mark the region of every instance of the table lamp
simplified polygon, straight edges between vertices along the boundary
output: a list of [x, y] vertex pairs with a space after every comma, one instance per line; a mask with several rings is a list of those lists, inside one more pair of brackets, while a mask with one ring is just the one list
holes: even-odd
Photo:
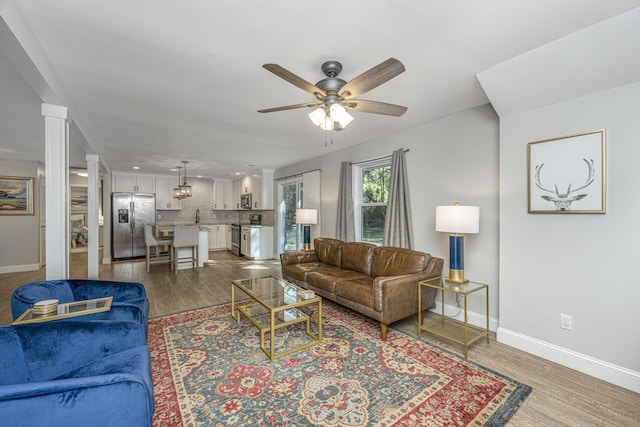
[[303, 225], [304, 234], [303, 245], [303, 250], [311, 250], [310, 239], [310, 225], [314, 225], [317, 224], [317, 209], [296, 209], [296, 223]]
[[449, 258], [450, 271], [448, 281], [459, 284], [464, 284], [470, 282], [464, 278], [464, 236], [461, 234], [475, 234], [479, 232], [479, 207], [475, 206], [461, 206], [457, 203], [452, 206], [436, 206], [436, 222], [435, 227], [436, 231], [453, 233], [449, 236], [450, 253]]

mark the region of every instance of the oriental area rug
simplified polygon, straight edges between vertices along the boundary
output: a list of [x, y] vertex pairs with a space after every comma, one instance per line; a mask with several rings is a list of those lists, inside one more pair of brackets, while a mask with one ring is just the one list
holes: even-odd
[[[531, 391], [529, 387], [401, 331], [389, 328], [386, 342], [380, 341], [379, 323], [330, 302], [323, 301], [322, 343], [272, 362], [260, 349], [260, 333], [244, 316], [238, 324], [230, 315], [230, 305], [220, 305], [149, 320], [149, 336], [156, 407], [154, 421], [155, 427], [231, 426], [503, 426]], [[304, 323], [281, 328], [276, 331], [276, 347], [284, 348], [306, 338]]]

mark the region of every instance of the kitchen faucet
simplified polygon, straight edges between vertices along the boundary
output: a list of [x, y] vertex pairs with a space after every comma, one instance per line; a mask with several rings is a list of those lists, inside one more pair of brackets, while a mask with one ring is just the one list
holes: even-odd
[[200, 221], [200, 213], [198, 208], [196, 211], [195, 223], [198, 224]]

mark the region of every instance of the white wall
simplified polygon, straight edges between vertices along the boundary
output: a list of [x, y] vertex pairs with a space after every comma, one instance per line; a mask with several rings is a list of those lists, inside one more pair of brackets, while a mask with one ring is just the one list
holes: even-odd
[[39, 266], [39, 234], [40, 230], [39, 223], [39, 207], [38, 162], [21, 160], [0, 159], [0, 176], [34, 177], [33, 185], [34, 197], [34, 215], [0, 215], [0, 273], [4, 273], [37, 270]]
[[[640, 257], [638, 242], [640, 235], [640, 199], [637, 188], [640, 183], [637, 164], [640, 156], [640, 82], [527, 112], [500, 118], [500, 321], [499, 340], [633, 390], [640, 391], [640, 322], [637, 318], [637, 307], [640, 300], [640, 281], [633, 267]], [[596, 130], [605, 128], [607, 136], [607, 214], [540, 215], [527, 213], [527, 142]], [[573, 331], [560, 329], [560, 312], [573, 316]]]
[[[324, 237], [335, 237], [338, 187], [341, 161], [360, 161], [389, 155], [400, 147], [410, 150], [406, 155], [411, 202], [415, 248], [445, 259], [445, 275], [448, 270], [448, 235], [435, 232], [435, 205], [455, 203], [480, 206], [481, 212], [480, 234], [465, 237], [465, 276], [472, 280], [489, 284], [490, 313], [495, 322], [498, 312], [498, 118], [490, 105], [485, 105], [355, 146], [302, 163], [277, 170], [275, 175], [276, 179], [315, 169], [322, 169], [322, 215], [320, 219]], [[477, 296], [470, 299], [470, 311], [484, 313], [484, 301]], [[348, 128], [340, 138], [347, 138]], [[350, 126], [358, 126], [356, 118]]]

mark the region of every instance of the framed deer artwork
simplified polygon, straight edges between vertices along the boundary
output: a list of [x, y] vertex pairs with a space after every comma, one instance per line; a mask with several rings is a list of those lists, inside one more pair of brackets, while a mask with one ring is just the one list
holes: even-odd
[[581, 213], [606, 213], [606, 133], [603, 129], [595, 131], [532, 142], [528, 143], [528, 213], [556, 213], [560, 214]]

